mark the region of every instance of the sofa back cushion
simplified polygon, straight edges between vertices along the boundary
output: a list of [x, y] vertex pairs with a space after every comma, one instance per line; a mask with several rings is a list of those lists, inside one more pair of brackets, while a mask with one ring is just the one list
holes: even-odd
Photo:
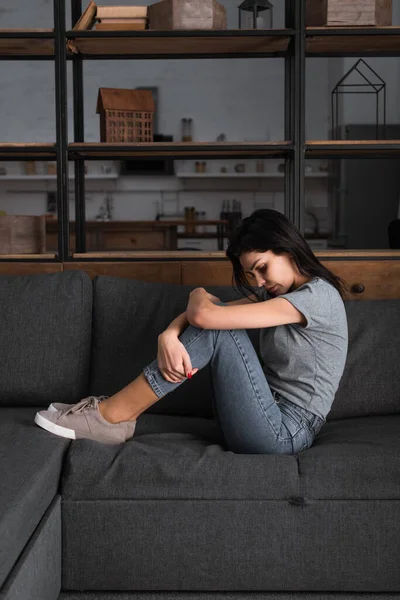
[[344, 371], [328, 419], [400, 413], [400, 371], [399, 367], [400, 355], [400, 299], [395, 299], [381, 300], [348, 300], [344, 302], [348, 321], [349, 347]]
[[92, 283], [86, 272], [69, 272], [23, 276], [6, 275], [0, 276], [0, 313], [1, 317], [0, 356], [0, 406], [28, 406], [43, 407], [54, 401], [59, 402], [74, 403], [87, 396], [90, 360], [92, 306]]
[[[181, 313], [186, 309], [189, 294], [196, 286], [146, 282], [107, 276], [98, 276], [94, 282], [93, 342], [90, 393], [96, 395], [112, 395], [124, 387], [142, 372], [143, 367], [157, 357], [157, 336]], [[328, 420], [367, 415], [400, 413], [400, 371], [398, 367], [400, 352], [400, 300], [345, 300], [349, 334], [349, 348], [345, 368]], [[169, 414], [193, 415], [212, 417], [212, 390], [210, 369], [209, 365], [195, 375], [195, 386], [189, 382], [151, 406], [146, 412]], [[207, 291], [227, 302], [240, 297], [231, 286], [206, 286]], [[259, 357], [259, 329], [248, 329], [247, 332]]]

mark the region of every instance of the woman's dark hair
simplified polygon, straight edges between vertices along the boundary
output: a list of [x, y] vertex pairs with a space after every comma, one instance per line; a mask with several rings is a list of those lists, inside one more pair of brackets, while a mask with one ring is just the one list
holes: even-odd
[[339, 292], [343, 300], [347, 298], [349, 290], [348, 284], [325, 267], [317, 258], [296, 226], [281, 212], [271, 209], [259, 209], [243, 220], [240, 226], [231, 234], [226, 254], [233, 266], [232, 286], [236, 288], [241, 295], [248, 297], [249, 294], [255, 294], [259, 301], [263, 299], [258, 291], [259, 288], [250, 286], [243, 268], [239, 259], [242, 253], [251, 251], [266, 252], [270, 250], [276, 255], [287, 253], [292, 257], [296, 264], [300, 273], [308, 277], [321, 277], [333, 285]]

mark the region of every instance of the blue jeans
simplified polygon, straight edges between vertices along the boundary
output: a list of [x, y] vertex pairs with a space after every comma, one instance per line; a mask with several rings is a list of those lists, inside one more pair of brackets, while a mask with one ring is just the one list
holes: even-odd
[[[192, 367], [200, 370], [210, 362], [214, 395], [212, 400], [214, 415], [229, 450], [236, 453], [292, 455], [310, 447], [325, 421], [316, 415], [282, 397], [276, 392], [271, 390], [253, 345], [245, 329], [221, 330], [203, 329], [190, 325], [178, 337], [190, 356]], [[142, 369], [156, 396], [161, 398], [187, 381], [172, 383], [164, 380], [156, 359]], [[194, 385], [196, 374], [187, 385]]]

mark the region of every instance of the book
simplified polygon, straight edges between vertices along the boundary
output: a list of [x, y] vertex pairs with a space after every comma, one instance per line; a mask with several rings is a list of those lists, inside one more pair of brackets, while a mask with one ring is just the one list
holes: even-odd
[[99, 23], [109, 24], [138, 23], [145, 23], [147, 22], [147, 18], [130, 18], [122, 19], [100, 18], [96, 18]]
[[146, 18], [148, 13], [148, 6], [97, 6], [97, 18], [103, 19], [104, 18]]
[[101, 22], [96, 24], [96, 31], [107, 31], [140, 30], [146, 30], [147, 26], [146, 22], [131, 23], [129, 22], [121, 23], [121, 22], [113, 24], [111, 23], [105, 23]]

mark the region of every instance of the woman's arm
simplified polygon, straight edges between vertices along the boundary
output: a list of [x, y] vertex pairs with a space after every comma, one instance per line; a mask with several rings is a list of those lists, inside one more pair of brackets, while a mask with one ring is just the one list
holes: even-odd
[[196, 294], [197, 308], [192, 308], [192, 313], [188, 312], [188, 319], [191, 324], [203, 329], [216, 329], [220, 330], [233, 329], [244, 329], [273, 327], [288, 324], [299, 324], [303, 326], [307, 326], [307, 321], [304, 315], [286, 299], [277, 297], [265, 301], [253, 303], [247, 303], [237, 306], [219, 306], [211, 302], [207, 299], [205, 290], [199, 290]]
[[[190, 325], [189, 321], [187, 317], [187, 312], [185, 311], [173, 320], [167, 328], [161, 335], [174, 335], [178, 337], [182, 334], [185, 329]], [[243, 298], [241, 299], [225, 303], [227, 305], [233, 305], [246, 304], [251, 303], [251, 300], [247, 298]], [[257, 299], [255, 295], [251, 295], [250, 298]]]

